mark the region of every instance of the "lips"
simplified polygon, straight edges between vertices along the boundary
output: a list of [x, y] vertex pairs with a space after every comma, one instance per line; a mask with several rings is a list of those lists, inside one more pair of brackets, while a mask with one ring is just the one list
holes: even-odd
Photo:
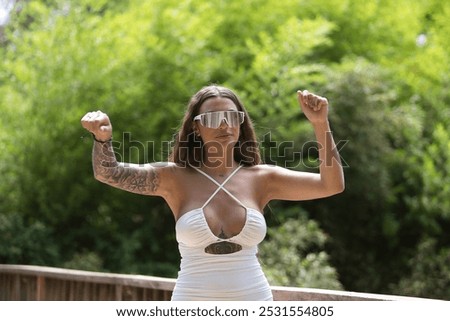
[[222, 133], [218, 135], [217, 134], [216, 138], [224, 138], [232, 136], [232, 134], [230, 133]]

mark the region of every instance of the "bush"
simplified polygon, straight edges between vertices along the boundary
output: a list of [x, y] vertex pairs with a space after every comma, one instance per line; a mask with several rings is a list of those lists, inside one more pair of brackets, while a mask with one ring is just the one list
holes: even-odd
[[281, 226], [269, 228], [268, 233], [269, 239], [261, 244], [259, 252], [263, 267], [270, 284], [272, 285], [332, 289], [342, 289], [342, 286], [338, 280], [337, 271], [329, 264], [328, 255], [323, 249], [327, 239], [326, 235], [321, 231], [316, 221], [307, 219], [305, 215], [303, 215], [297, 219], [289, 218]]
[[62, 267], [69, 269], [74, 269], [92, 271], [102, 271], [102, 267], [103, 263], [99, 255], [93, 252], [83, 252], [81, 253], [76, 253], [70, 261], [64, 263]]
[[435, 239], [429, 238], [423, 240], [418, 246], [416, 255], [410, 260], [409, 265], [411, 273], [400, 280], [400, 282], [392, 287], [392, 292], [404, 295], [449, 300], [450, 298], [450, 247], [439, 248]]
[[18, 215], [8, 215], [0, 214], [0, 262], [10, 264], [50, 265], [55, 262], [57, 256], [58, 248], [57, 244], [51, 236], [51, 230], [40, 222], [26, 223], [22, 217]]

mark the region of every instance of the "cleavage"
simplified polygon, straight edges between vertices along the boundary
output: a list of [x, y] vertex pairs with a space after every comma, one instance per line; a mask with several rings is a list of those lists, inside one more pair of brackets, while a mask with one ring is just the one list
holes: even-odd
[[245, 225], [247, 217], [247, 209], [238, 204], [221, 190], [212, 201], [203, 208], [203, 214], [210, 231], [217, 237], [221, 239], [228, 239], [237, 235], [241, 232]]

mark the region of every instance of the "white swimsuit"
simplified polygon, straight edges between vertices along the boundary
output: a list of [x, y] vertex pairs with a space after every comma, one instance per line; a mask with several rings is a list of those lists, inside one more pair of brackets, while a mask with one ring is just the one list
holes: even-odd
[[[172, 296], [172, 301], [181, 300], [214, 300], [218, 301], [227, 300], [250, 300], [255, 301], [272, 300], [271, 290], [257, 258], [257, 245], [265, 238], [267, 227], [264, 217], [258, 210], [247, 207], [223, 187], [228, 181], [240, 168], [239, 166], [221, 185], [207, 174], [196, 168], [195, 169], [219, 186], [201, 208], [196, 208], [182, 215], [178, 220], [175, 227], [181, 258], [180, 270]], [[227, 239], [223, 239], [214, 235], [207, 223], [203, 209], [221, 189], [225, 192], [240, 205], [246, 209], [246, 219], [243, 227], [239, 234]], [[212, 244], [225, 241], [240, 246], [241, 250], [227, 254], [211, 254], [205, 252], [205, 248]]]

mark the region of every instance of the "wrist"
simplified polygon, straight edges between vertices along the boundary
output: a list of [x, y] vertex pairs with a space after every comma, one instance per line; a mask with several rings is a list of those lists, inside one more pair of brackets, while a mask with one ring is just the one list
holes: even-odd
[[93, 133], [92, 136], [95, 142], [104, 143], [111, 142], [112, 140], [112, 136], [108, 139], [104, 140], [96, 138], [96, 137]]
[[327, 127], [331, 126], [329, 124], [329, 120], [327, 119], [323, 120], [320, 120], [312, 122], [311, 123], [314, 128], [319, 127]]

